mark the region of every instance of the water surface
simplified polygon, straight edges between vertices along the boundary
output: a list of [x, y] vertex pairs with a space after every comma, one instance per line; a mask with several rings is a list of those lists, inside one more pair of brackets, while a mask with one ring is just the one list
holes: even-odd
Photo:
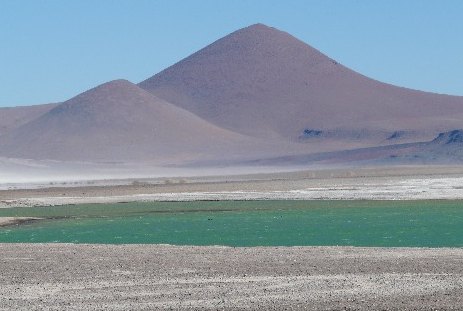
[[161, 243], [183, 245], [274, 246], [293, 246], [297, 245], [328, 246], [342, 245], [351, 246], [374, 246], [463, 247], [463, 201], [216, 201], [212, 202], [168, 202], [109, 204], [91, 204], [70, 206], [0, 209], [0, 217], [42, 217], [46, 219], [18, 225], [0, 228], [0, 242], [25, 242], [40, 243], [44, 242], [99, 243], [115, 244], [128, 243]]

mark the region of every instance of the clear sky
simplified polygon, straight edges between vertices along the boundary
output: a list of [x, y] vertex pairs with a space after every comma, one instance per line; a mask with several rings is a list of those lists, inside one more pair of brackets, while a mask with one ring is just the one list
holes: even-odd
[[62, 101], [92, 87], [110, 80], [122, 78], [138, 83], [219, 38], [237, 29], [259, 22], [288, 32], [356, 71], [381, 81], [422, 90], [463, 96], [463, 1], [459, 0], [299, 0], [167, 0], [159, 1], [125, 0], [40, 0], [0, 0], [0, 106], [28, 105]]

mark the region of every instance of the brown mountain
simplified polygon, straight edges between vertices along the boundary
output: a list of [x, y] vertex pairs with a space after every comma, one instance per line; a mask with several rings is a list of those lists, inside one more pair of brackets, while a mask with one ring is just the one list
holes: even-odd
[[261, 24], [257, 24], [237, 31], [217, 41], [139, 84], [144, 89], [219, 126], [238, 132], [254, 136], [306, 142], [316, 142], [333, 140], [350, 141], [357, 145], [374, 146], [431, 139], [440, 132], [463, 127], [463, 97], [440, 95], [396, 87], [370, 79], [345, 67], [289, 34]]
[[117, 80], [99, 86], [81, 94], [55, 107], [36, 119], [10, 131], [0, 139], [0, 153], [4, 156], [23, 158], [73, 160], [106, 160], [117, 161], [142, 159], [147, 160], [167, 159], [171, 160], [187, 158], [196, 155], [208, 155], [221, 152], [246, 141], [244, 137], [212, 125], [193, 114], [156, 97], [128, 81]]

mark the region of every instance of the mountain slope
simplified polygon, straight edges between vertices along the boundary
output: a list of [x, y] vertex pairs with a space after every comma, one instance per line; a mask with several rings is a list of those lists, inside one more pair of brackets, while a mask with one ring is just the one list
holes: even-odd
[[0, 136], [12, 129], [20, 126], [35, 119], [57, 106], [59, 104], [42, 104], [44, 105], [26, 106], [14, 107], [0, 108]]
[[[223, 38], [139, 84], [144, 89], [219, 126], [253, 136], [308, 142], [325, 137], [325, 139], [364, 140], [366, 145], [391, 144], [400, 142], [430, 139], [440, 132], [463, 126], [463, 97], [433, 94], [396, 87], [373, 80], [352, 71], [288, 34], [261, 24], [257, 24], [237, 31]], [[319, 137], [314, 137], [313, 133], [320, 133]]]
[[196, 154], [209, 155], [227, 150], [230, 146], [245, 142], [245, 138], [212, 125], [192, 114], [158, 98], [125, 80], [117, 80], [99, 86], [81, 94], [57, 106], [38, 118], [11, 131], [0, 139], [0, 155], [21, 158], [72, 160], [98, 160], [107, 161], [176, 159], [188, 158]]

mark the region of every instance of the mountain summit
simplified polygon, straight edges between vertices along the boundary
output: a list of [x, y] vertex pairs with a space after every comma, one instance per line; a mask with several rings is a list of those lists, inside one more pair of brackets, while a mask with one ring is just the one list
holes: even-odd
[[[287, 33], [261, 24], [257, 24], [236, 31], [219, 40], [139, 84], [144, 89], [219, 126], [252, 136], [283, 139], [295, 141], [307, 131], [318, 131], [329, 134], [333, 137], [351, 139], [366, 139], [368, 144], [377, 144], [397, 132], [415, 133], [416, 139], [431, 138], [439, 132], [459, 126], [454, 114], [462, 116], [463, 98], [433, 94], [396, 87], [370, 79], [347, 68]], [[443, 119], [451, 123], [443, 125]]]

